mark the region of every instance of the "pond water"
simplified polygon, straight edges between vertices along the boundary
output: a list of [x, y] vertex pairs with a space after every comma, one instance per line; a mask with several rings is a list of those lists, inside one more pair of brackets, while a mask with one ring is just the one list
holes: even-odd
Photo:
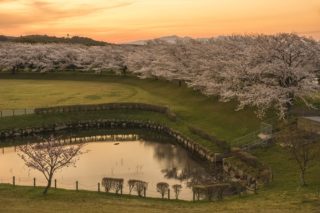
[[[114, 141], [110, 140], [86, 143], [83, 149], [89, 151], [81, 156], [74, 167], [65, 168], [56, 173], [54, 177], [57, 181], [57, 188], [75, 189], [75, 182], [79, 181], [79, 189], [90, 190], [97, 191], [97, 184], [105, 177], [124, 178], [124, 184], [123, 193], [127, 194], [129, 190], [127, 182], [130, 179], [136, 179], [148, 182], [147, 197], [160, 197], [160, 195], [156, 190], [156, 184], [159, 182], [167, 182], [171, 186], [174, 184], [180, 184], [183, 186], [179, 199], [192, 200], [192, 190], [188, 187], [190, 182], [201, 181], [205, 179], [211, 178], [210, 172], [203, 166], [204, 163], [195, 159], [184, 149], [178, 145], [170, 143], [153, 141], [141, 139], [137, 138], [119, 142], [117, 146]], [[24, 163], [18, 155], [14, 146], [11, 147], [0, 148], [0, 183], [12, 183], [12, 176], [16, 176], [16, 185], [32, 185], [34, 176], [38, 186], [45, 185], [45, 180], [40, 172], [27, 168]], [[171, 188], [171, 198], [174, 198], [174, 194]]]

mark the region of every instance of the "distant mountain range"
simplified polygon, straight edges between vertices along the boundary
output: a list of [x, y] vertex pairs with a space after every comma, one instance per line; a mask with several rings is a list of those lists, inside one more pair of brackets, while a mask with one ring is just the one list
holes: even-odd
[[83, 37], [75, 36], [68, 38], [70, 37], [59, 37], [44, 35], [31, 35], [16, 37], [10, 36], [0, 35], [0, 41], [7, 41], [25, 43], [61, 43], [76, 44], [80, 44], [90, 46], [103, 46], [111, 44], [106, 42], [101, 41], [97, 41], [87, 37]]
[[196, 40], [205, 42], [209, 40], [209, 38], [196, 38], [196, 39], [189, 37], [181, 37], [174, 35], [170, 36], [167, 36], [153, 39], [147, 40], [142, 40], [134, 41], [126, 43], [126, 44], [139, 45], [145, 45], [150, 42], [155, 41], [160, 41], [169, 43], [174, 44], [178, 42], [179, 41], [183, 41]]

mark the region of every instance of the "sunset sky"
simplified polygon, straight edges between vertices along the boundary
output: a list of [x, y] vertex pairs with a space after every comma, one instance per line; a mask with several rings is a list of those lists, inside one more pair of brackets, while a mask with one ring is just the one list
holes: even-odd
[[43, 34], [61, 36], [71, 35], [86, 36], [101, 40], [112, 42], [124, 42], [172, 35], [198, 37], [210, 37], [214, 36], [239, 33], [243, 34], [262, 33], [292, 32], [320, 39], [320, 0], [0, 0], [0, 34], [17, 36], [31, 34]]

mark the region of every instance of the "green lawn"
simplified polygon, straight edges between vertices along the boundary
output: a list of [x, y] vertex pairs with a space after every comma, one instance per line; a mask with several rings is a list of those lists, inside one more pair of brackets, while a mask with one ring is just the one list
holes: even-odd
[[115, 102], [124, 101], [131, 98], [144, 96], [147, 98], [151, 96], [142, 90], [133, 86], [116, 83], [111, 82], [107, 84], [99, 82], [86, 82], [86, 83], [74, 81], [55, 81], [45, 80], [41, 81], [29, 80], [5, 80], [1, 79], [0, 82], [1, 86], [0, 91], [1, 95], [0, 98], [0, 109], [25, 108], [30, 108], [42, 106], [65, 105], [85, 103], [92, 103]]
[[31, 108], [47, 106], [75, 104], [105, 103], [112, 102], [142, 102], [169, 106], [173, 111], [177, 113], [181, 120], [189, 124], [198, 126], [213, 134], [219, 138], [229, 141], [259, 128], [260, 122], [251, 110], [247, 110], [236, 112], [234, 103], [221, 103], [211, 97], [207, 97], [197, 92], [185, 87], [178, 87], [178, 85], [163, 81], [157, 80], [141, 80], [131, 77], [100, 76], [85, 74], [80, 75], [66, 74], [49, 74], [45, 75], [37, 74], [21, 74], [14, 76], [10, 75], [0, 74], [0, 109], [25, 108]]
[[177, 201], [173, 200], [169, 202], [158, 199], [145, 199], [132, 196], [123, 196], [121, 197], [104, 193], [83, 191], [51, 190], [47, 196], [42, 196], [42, 188], [24, 187], [13, 187], [9, 185], [0, 184], [0, 212], [22, 212], [26, 213], [33, 212], [117, 212], [130, 212], [134, 213], [147, 212], [179, 212], [183, 213], [194, 212], [244, 212], [248, 213], [265, 212], [283, 212], [287, 213], [304, 212], [318, 212], [320, 205], [320, 201], [313, 195], [307, 196], [300, 192], [287, 193], [287, 192], [280, 193], [269, 191], [262, 191], [256, 195], [251, 195], [244, 197], [231, 197], [227, 198], [223, 201], [210, 203], [208, 202], [191, 202]]
[[[171, 121], [163, 115], [159, 113], [117, 110], [113, 111], [61, 114], [43, 116], [37, 115], [10, 117], [0, 119], [0, 129], [40, 125], [67, 120], [81, 120], [105, 118], [123, 118], [145, 120], [151, 120], [165, 124], [180, 131], [213, 150], [217, 150], [214, 145], [191, 134], [188, 130], [187, 125], [195, 125], [229, 142], [233, 139], [255, 130], [259, 129], [260, 120], [258, 120], [250, 109], [243, 111], [235, 112], [235, 103], [220, 103], [214, 98], [205, 96], [184, 86], [179, 88], [177, 84], [156, 80], [141, 80], [131, 77], [100, 76], [85, 74], [19, 74], [15, 76], [7, 74], [0, 74], [0, 109], [11, 108], [30, 108], [56, 105], [119, 102], [144, 102], [169, 106], [179, 117], [177, 122]], [[102, 193], [88, 192], [76, 192], [64, 190], [54, 190], [47, 197], [43, 197], [40, 190], [27, 187], [13, 187], [6, 185], [0, 185], [0, 212], [51, 212], [55, 211], [78, 212], [197, 212], [314, 212], [320, 212], [320, 198], [316, 195], [320, 185], [320, 165], [319, 161], [313, 164], [307, 175], [308, 186], [304, 188], [298, 187], [298, 170], [294, 162], [285, 150], [275, 145], [269, 148], [255, 150], [253, 154], [272, 168], [274, 175], [274, 181], [268, 186], [259, 190], [258, 194], [245, 196], [241, 198], [231, 197], [222, 202], [211, 203], [167, 202], [154, 199], [139, 199], [128, 197], [119, 198]]]

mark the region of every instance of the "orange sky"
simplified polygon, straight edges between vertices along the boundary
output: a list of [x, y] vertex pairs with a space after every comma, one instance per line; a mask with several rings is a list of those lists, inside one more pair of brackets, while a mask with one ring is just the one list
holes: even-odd
[[320, 39], [320, 0], [0, 0], [0, 34], [11, 35], [42, 34], [61, 36], [72, 35], [87, 36], [95, 39], [113, 42], [123, 42], [172, 35], [199, 37], [209, 37], [223, 34], [242, 33], [261, 33], [292, 32]]

